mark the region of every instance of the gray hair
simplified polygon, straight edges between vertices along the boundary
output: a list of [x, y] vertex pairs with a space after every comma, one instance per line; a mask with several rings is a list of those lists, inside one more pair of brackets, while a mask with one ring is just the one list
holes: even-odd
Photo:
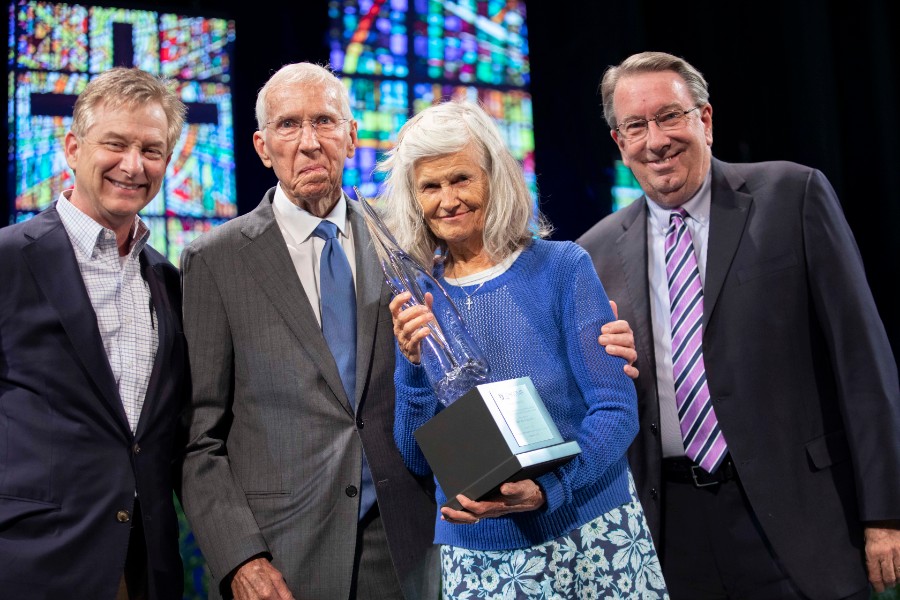
[[167, 119], [167, 154], [171, 154], [181, 134], [187, 111], [186, 106], [171, 88], [172, 82], [160, 78], [138, 68], [115, 67], [99, 75], [88, 83], [75, 102], [71, 127], [71, 131], [77, 138], [83, 138], [96, 122], [96, 110], [100, 105], [109, 110], [117, 110], [123, 107], [135, 108], [152, 102], [159, 102]]
[[255, 108], [258, 130], [262, 131], [268, 122], [267, 101], [269, 93], [279, 87], [298, 83], [309, 84], [323, 84], [330, 87], [334, 90], [339, 101], [342, 117], [348, 119], [352, 119], [349, 96], [346, 88], [333, 72], [326, 67], [306, 62], [287, 64], [282, 67], [273, 75], [269, 79], [259, 91]]
[[604, 116], [611, 129], [615, 129], [617, 125], [614, 112], [613, 99], [615, 89], [617, 84], [622, 77], [643, 73], [671, 71], [679, 75], [685, 82], [693, 100], [696, 105], [706, 105], [709, 100], [708, 85], [701, 72], [683, 59], [663, 52], [644, 52], [630, 56], [617, 66], [612, 66], [607, 69], [603, 76], [600, 87]]
[[437, 249], [446, 257], [446, 244], [435, 237], [425, 224], [423, 211], [415, 195], [414, 173], [416, 162], [459, 152], [471, 145], [478, 153], [481, 167], [488, 178], [488, 199], [485, 204], [484, 249], [492, 260], [500, 262], [516, 250], [528, 245], [534, 237], [547, 237], [551, 226], [535, 208], [520, 165], [507, 148], [493, 119], [475, 102], [454, 100], [428, 107], [413, 117], [401, 128], [396, 145], [376, 168], [377, 172], [387, 172], [381, 205], [388, 225], [401, 247], [422, 265], [431, 266]]

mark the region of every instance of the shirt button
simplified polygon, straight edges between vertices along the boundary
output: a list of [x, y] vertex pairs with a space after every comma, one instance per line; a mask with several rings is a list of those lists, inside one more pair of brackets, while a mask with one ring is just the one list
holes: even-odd
[[349, 485], [345, 488], [345, 492], [348, 497], [355, 497], [358, 493], [358, 489], [353, 485]]
[[118, 522], [122, 523], [126, 523], [130, 521], [131, 517], [129, 511], [125, 510], [119, 510], [116, 514], [116, 518]]

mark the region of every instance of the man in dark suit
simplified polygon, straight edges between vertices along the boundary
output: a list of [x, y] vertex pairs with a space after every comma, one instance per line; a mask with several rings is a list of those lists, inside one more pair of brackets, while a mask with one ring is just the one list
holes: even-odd
[[667, 54], [651, 52], [635, 55], [605, 73], [601, 87], [605, 117], [624, 160], [642, 186], [645, 197], [601, 221], [578, 241], [590, 252], [608, 294], [620, 301], [621, 316], [632, 323], [642, 367], [637, 382], [641, 430], [629, 453], [641, 500], [661, 556], [664, 573], [673, 598], [808, 598], [818, 600], [869, 597], [867, 577], [878, 591], [900, 579], [900, 403], [896, 365], [865, 278], [863, 263], [832, 187], [819, 171], [791, 163], [728, 164], [712, 158], [712, 109], [703, 75], [685, 61]]
[[160, 79], [137, 69], [115, 68], [93, 79], [79, 96], [64, 147], [66, 159], [75, 174], [75, 188], [63, 191], [56, 203], [27, 222], [0, 229], [0, 519], [0, 597], [56, 600], [62, 598], [170, 600], [181, 596], [183, 583], [173, 491], [179, 446], [175, 428], [188, 391], [178, 271], [147, 243], [149, 231], [137, 214], [157, 194], [184, 121], [185, 107]]

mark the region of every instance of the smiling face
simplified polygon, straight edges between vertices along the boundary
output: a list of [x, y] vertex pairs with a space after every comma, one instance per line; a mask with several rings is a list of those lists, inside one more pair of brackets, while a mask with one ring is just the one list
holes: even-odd
[[[345, 159], [354, 156], [357, 139], [357, 123], [351, 120], [339, 124], [336, 130], [328, 134], [316, 133], [307, 121], [299, 137], [290, 141], [279, 138], [270, 125], [254, 133], [254, 146], [264, 164], [273, 169], [287, 197], [296, 205], [319, 217], [326, 216], [341, 196], [342, 177]], [[316, 83], [288, 83], [271, 90], [266, 100], [266, 113], [269, 121], [281, 121], [288, 118], [298, 121], [329, 117], [335, 121], [347, 118], [341, 111], [341, 102], [335, 87], [324, 82]]]
[[[648, 198], [665, 208], [678, 207], [691, 198], [701, 186], [710, 168], [712, 137], [712, 106], [707, 104], [688, 114], [684, 126], [675, 130], [661, 131], [654, 121], [649, 123], [646, 138], [631, 142], [627, 141], [613, 129], [612, 136], [621, 151], [624, 164], [631, 169]], [[625, 76], [617, 83], [613, 96], [613, 104], [616, 123], [622, 123], [631, 119], [650, 119], [666, 109], [690, 110], [695, 104], [682, 77], [671, 71], [642, 73]]]
[[459, 152], [417, 161], [414, 168], [414, 188], [417, 199], [422, 208], [426, 223], [433, 234], [446, 243], [452, 257], [468, 259], [483, 253], [483, 238], [486, 208], [489, 190], [489, 178], [481, 167], [480, 154], [473, 146], [468, 146]]
[[157, 101], [138, 106], [125, 106], [111, 111], [102, 105], [96, 108], [95, 124], [80, 138], [70, 132], [66, 136], [64, 146], [67, 163], [75, 173], [75, 185], [70, 200], [76, 207], [102, 225], [115, 231], [118, 237], [127, 236], [133, 226], [135, 215], [151, 201], [160, 190], [170, 156], [167, 147], [168, 122], [162, 107]]

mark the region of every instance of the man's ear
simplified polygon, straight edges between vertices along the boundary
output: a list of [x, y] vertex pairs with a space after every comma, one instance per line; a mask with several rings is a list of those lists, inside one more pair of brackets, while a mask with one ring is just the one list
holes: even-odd
[[713, 142], [712, 108], [711, 104], [706, 104], [701, 110], [701, 120], [704, 126], [706, 142], [707, 146], [711, 147]]
[[355, 151], [358, 145], [358, 125], [356, 120], [351, 120], [350, 125], [350, 139], [351, 141], [349, 147], [348, 146], [347, 158], [351, 158], [355, 155]]
[[68, 131], [64, 139], [64, 152], [66, 161], [70, 169], [74, 172], [77, 161], [77, 156], [80, 145], [78, 138], [70, 131]]
[[253, 134], [253, 144], [256, 151], [261, 160], [266, 167], [272, 168], [272, 162], [268, 155], [265, 140], [263, 134], [256, 130]]
[[624, 146], [625, 142], [624, 138], [620, 137], [616, 129], [611, 129], [610, 134], [612, 138], [618, 147], [620, 151], [621, 156], [623, 163], [626, 167], [630, 167], [629, 162], [630, 162], [626, 155]]

